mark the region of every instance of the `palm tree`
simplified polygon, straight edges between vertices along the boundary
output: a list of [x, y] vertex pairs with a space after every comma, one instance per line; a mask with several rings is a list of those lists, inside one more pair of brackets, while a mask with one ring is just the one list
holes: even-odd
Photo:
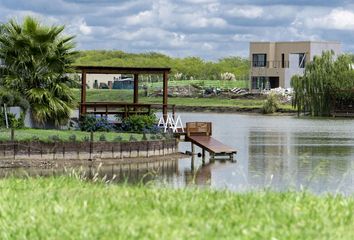
[[65, 123], [69, 118], [70, 112], [74, 106], [74, 97], [72, 92], [68, 85], [71, 80], [66, 75], [73, 71], [70, 66], [73, 62], [74, 52], [73, 36], [63, 36], [64, 26], [44, 26], [37, 20], [31, 17], [26, 17], [21, 25], [12, 19], [7, 23], [2, 25], [0, 39], [0, 58], [5, 62], [5, 70], [3, 80], [2, 80], [4, 87], [17, 91], [24, 96], [30, 104], [33, 119], [40, 124], [51, 122], [57, 125]]

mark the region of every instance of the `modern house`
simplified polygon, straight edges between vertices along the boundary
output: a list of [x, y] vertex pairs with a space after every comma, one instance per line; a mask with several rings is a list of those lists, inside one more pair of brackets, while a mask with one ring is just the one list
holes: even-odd
[[261, 90], [281, 87], [284, 88], [290, 88], [291, 77], [296, 74], [301, 75], [304, 73], [305, 65], [317, 55], [321, 55], [323, 51], [333, 50], [336, 56], [341, 53], [341, 44], [338, 42], [329, 42], [307, 41], [301, 41], [297, 42], [250, 42], [250, 60], [251, 64], [250, 73], [250, 87], [251, 91]]

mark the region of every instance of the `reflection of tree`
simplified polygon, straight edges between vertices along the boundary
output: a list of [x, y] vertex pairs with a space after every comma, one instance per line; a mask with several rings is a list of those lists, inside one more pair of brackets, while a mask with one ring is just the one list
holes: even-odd
[[354, 157], [354, 139], [348, 135], [329, 132], [320, 133], [312, 132], [279, 132], [251, 131], [249, 134], [249, 155], [248, 170], [249, 182], [256, 185], [267, 186], [270, 182], [270, 176], [273, 175], [272, 183], [277, 185], [286, 187], [290, 185], [301, 186], [310, 186], [313, 190], [317, 191], [336, 189], [340, 182], [347, 186], [351, 180], [353, 172], [352, 160]]
[[274, 176], [276, 180], [284, 175], [284, 171], [286, 163], [288, 156], [287, 137], [286, 133], [280, 132], [268, 132], [250, 131], [249, 136], [249, 181], [258, 184], [264, 184], [267, 178], [272, 175]]
[[354, 149], [352, 145], [353, 139], [343, 137], [343, 136], [338, 137], [329, 135], [328, 133], [316, 133], [314, 137], [312, 133], [299, 133], [294, 136], [294, 141], [296, 144], [294, 147], [294, 153], [297, 157], [297, 177], [299, 184], [306, 185], [311, 185], [317, 182], [323, 185], [331, 184], [344, 180], [345, 174], [352, 170], [351, 162], [354, 155]]

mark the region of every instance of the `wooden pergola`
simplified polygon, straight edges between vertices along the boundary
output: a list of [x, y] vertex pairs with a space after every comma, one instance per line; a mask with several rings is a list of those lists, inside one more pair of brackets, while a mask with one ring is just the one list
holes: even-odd
[[[155, 74], [163, 76], [163, 91], [162, 112], [165, 119], [167, 118], [168, 102], [168, 76], [170, 72], [171, 68], [163, 68], [141, 67], [119, 67], [97, 66], [76, 66], [75, 68], [77, 72], [81, 72], [81, 92], [80, 111], [80, 115], [86, 114], [89, 107], [93, 108], [95, 113], [97, 112], [103, 114], [116, 114], [119, 112], [111, 111], [110, 109], [121, 107], [125, 109], [125, 114], [126, 116], [130, 107], [136, 110], [137, 109], [143, 107], [147, 108], [149, 113], [150, 111], [151, 104], [140, 104], [139, 101], [139, 86], [138, 88], [140, 74]], [[133, 103], [106, 102], [86, 102], [86, 96], [87, 74], [130, 74], [134, 76], [134, 88]], [[96, 111], [97, 108], [101, 108], [101, 111]], [[102, 110], [103, 106], [104, 110]]]

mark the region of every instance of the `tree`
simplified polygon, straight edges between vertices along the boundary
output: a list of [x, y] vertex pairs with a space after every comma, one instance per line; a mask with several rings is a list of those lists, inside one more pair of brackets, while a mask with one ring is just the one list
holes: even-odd
[[291, 81], [291, 85], [294, 89], [293, 105], [297, 108], [299, 113], [302, 111], [308, 111], [313, 116], [329, 116], [333, 99], [338, 98], [349, 97], [343, 90], [354, 89], [354, 72], [352, 69], [352, 63], [351, 58], [347, 55], [342, 55], [335, 59], [333, 50], [330, 52], [323, 52], [321, 56], [314, 57], [313, 61], [306, 65], [304, 75], [302, 76], [294, 75]]
[[12, 19], [7, 23], [2, 25], [0, 39], [0, 57], [5, 63], [3, 82], [4, 88], [15, 90], [24, 96], [29, 101], [33, 119], [38, 123], [43, 124], [47, 122], [52, 122], [57, 125], [65, 123], [69, 119], [70, 113], [74, 106], [74, 96], [72, 91], [67, 84], [72, 81], [67, 75], [74, 70], [71, 67], [76, 52], [74, 51], [73, 36], [63, 36], [64, 26], [44, 26], [37, 20], [31, 17], [26, 17], [21, 25]]
[[228, 57], [220, 59], [216, 61], [206, 61], [197, 57], [173, 58], [156, 52], [142, 53], [127, 53], [120, 51], [85, 50], [87, 51], [80, 51], [75, 60], [75, 64], [82, 65], [121, 66], [161, 67], [171, 67], [171, 77], [178, 73], [183, 73], [182, 79], [189, 79], [192, 77], [195, 79], [201, 79], [208, 80], [215, 79], [220, 80], [220, 73], [229, 72], [238, 77], [241, 76], [248, 80], [249, 68], [250, 65], [248, 60], [240, 57]]

